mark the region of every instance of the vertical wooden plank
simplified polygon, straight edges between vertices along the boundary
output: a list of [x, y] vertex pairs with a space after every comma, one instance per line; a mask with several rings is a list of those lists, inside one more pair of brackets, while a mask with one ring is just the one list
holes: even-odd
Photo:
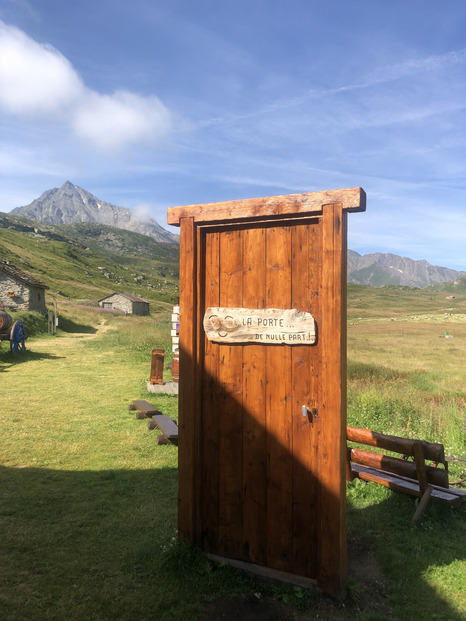
[[[243, 395], [243, 559], [253, 563], [263, 565], [266, 560], [266, 532], [264, 525], [266, 521], [266, 488], [267, 484], [266, 461], [265, 372], [266, 357], [264, 346], [252, 344], [243, 347], [243, 369], [242, 373]], [[243, 308], [265, 308], [265, 286], [265, 228], [260, 227], [243, 230]]]
[[[218, 552], [219, 490], [219, 392], [218, 381], [219, 345], [209, 341], [204, 337], [204, 353], [201, 394], [201, 428], [202, 453], [201, 462], [202, 478], [201, 501], [201, 528], [203, 547], [208, 552]], [[219, 274], [220, 266], [219, 233], [214, 231], [210, 231], [205, 234], [204, 251], [205, 256], [204, 263], [204, 304], [203, 311], [210, 306], [219, 306], [220, 300], [220, 291]]]
[[198, 520], [199, 478], [200, 465], [197, 461], [197, 440], [199, 428], [199, 413], [196, 402], [196, 356], [197, 296], [197, 269], [196, 230], [193, 218], [182, 218], [180, 224], [180, 244], [183, 249], [180, 259], [180, 373], [179, 400], [179, 455], [178, 478], [178, 524], [179, 538], [188, 540], [192, 543], [197, 543], [198, 534], [196, 528]]
[[[273, 568], [288, 571], [292, 554], [292, 492], [291, 488], [292, 470], [291, 429], [291, 377], [290, 370], [291, 358], [289, 346], [269, 345], [266, 350], [267, 463], [268, 473], [267, 492], [267, 517], [266, 521], [267, 541], [267, 565]], [[291, 229], [286, 226], [275, 226], [266, 230], [266, 306], [270, 308], [289, 308], [291, 301]]]
[[317, 343], [309, 348], [309, 381], [310, 387], [308, 396], [311, 409], [316, 408], [311, 427], [311, 445], [310, 449], [311, 459], [311, 501], [310, 514], [312, 518], [309, 528], [310, 546], [310, 577], [316, 579], [318, 574], [319, 548], [318, 542], [319, 532], [319, 522], [318, 518], [319, 506], [319, 477], [318, 456], [320, 444], [320, 434], [322, 419], [320, 412], [320, 406], [322, 399], [321, 379], [322, 375], [322, 343], [319, 332], [322, 321], [322, 301], [321, 297], [322, 279], [322, 218], [310, 225], [309, 234], [308, 259], [309, 267], [309, 298], [310, 310], [316, 322], [317, 328]]
[[[293, 463], [292, 484], [293, 506], [293, 573], [311, 578], [316, 578], [317, 556], [317, 503], [318, 477], [315, 439], [319, 420], [311, 415], [314, 408], [319, 406], [319, 344], [313, 345], [294, 346], [291, 350], [292, 403], [292, 447]], [[316, 227], [309, 224], [299, 224], [292, 227], [292, 292], [291, 307], [303, 311], [310, 311], [319, 326], [320, 321], [319, 312], [319, 297], [316, 293], [316, 286], [320, 288], [320, 264], [315, 254], [320, 246], [320, 240], [316, 234]], [[305, 418], [302, 413], [302, 405], [308, 407], [309, 415]]]
[[[219, 352], [218, 386], [221, 392], [219, 406], [219, 553], [232, 558], [241, 558], [242, 547], [242, 393], [241, 381], [242, 375], [242, 345], [220, 345]], [[220, 305], [226, 307], [237, 307], [242, 305], [242, 239], [240, 230], [230, 229], [220, 233]]]
[[342, 597], [345, 589], [346, 577], [346, 514], [345, 481], [346, 419], [346, 224], [346, 215], [343, 211], [341, 205], [325, 205], [323, 211], [323, 267], [321, 300], [323, 312], [321, 331], [322, 347], [322, 384], [321, 426], [319, 456], [320, 497], [319, 526], [319, 566], [318, 585], [326, 592], [336, 597]]

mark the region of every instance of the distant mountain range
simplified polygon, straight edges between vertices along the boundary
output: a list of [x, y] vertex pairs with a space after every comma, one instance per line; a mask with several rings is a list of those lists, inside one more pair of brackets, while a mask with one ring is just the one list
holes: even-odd
[[[145, 235], [159, 242], [179, 243], [179, 237], [164, 229], [153, 219], [139, 219], [133, 210], [117, 206], [97, 198], [89, 192], [67, 181], [61, 187], [45, 191], [41, 196], [28, 205], [14, 209], [9, 213], [56, 225], [66, 225], [80, 223], [91, 223], [109, 226]], [[466, 275], [466, 272], [433, 265], [424, 260], [414, 260], [396, 255], [378, 253], [361, 255], [354, 251], [348, 250], [348, 282], [368, 285], [376, 287], [393, 285], [417, 287], [421, 288], [458, 279]], [[104, 236], [101, 230], [98, 235], [100, 243], [112, 244], [116, 242], [108, 230]], [[98, 230], [87, 230], [84, 234], [95, 237]]]
[[127, 230], [149, 236], [160, 242], [176, 243], [180, 241], [178, 236], [166, 230], [151, 218], [138, 218], [136, 212], [130, 209], [117, 206], [97, 198], [89, 192], [73, 184], [67, 180], [61, 187], [45, 191], [41, 196], [28, 205], [13, 209], [10, 213], [16, 215], [25, 216], [35, 220], [56, 225], [75, 223], [97, 223]]
[[354, 251], [348, 250], [348, 281], [357, 284], [365, 284], [377, 287], [391, 285], [399, 285], [423, 288], [428, 286], [458, 279], [466, 275], [466, 271], [457, 271], [449, 268], [431, 265], [426, 260], [414, 260], [396, 255], [378, 253], [361, 255]]

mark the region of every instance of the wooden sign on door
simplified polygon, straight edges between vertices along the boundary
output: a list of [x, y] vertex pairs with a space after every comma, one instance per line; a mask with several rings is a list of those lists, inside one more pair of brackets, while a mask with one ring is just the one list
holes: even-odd
[[346, 507], [345, 482], [346, 418], [346, 293], [347, 211], [365, 211], [365, 192], [360, 188], [349, 189], [172, 208], [168, 212], [168, 223], [181, 227], [180, 256], [179, 520], [179, 536], [213, 555], [255, 571], [293, 579], [298, 584], [314, 583], [325, 592], [340, 598], [346, 584]]

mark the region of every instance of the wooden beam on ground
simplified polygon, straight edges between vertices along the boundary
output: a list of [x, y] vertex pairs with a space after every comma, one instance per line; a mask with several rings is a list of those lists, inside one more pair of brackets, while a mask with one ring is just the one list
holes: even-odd
[[145, 400], [134, 400], [129, 407], [130, 410], [134, 410], [139, 409], [147, 415], [151, 416], [155, 414], [160, 414], [160, 411], [154, 406]]

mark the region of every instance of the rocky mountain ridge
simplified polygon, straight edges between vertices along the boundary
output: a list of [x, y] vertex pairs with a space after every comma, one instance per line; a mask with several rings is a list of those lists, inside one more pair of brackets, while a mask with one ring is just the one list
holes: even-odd
[[16, 215], [25, 216], [41, 222], [47, 222], [54, 225], [70, 224], [79, 222], [86, 223], [92, 222], [127, 230], [149, 236], [159, 242], [178, 243], [179, 237], [163, 228], [152, 218], [138, 218], [137, 213], [130, 209], [117, 206], [97, 198], [89, 192], [73, 184], [68, 180], [59, 188], [55, 188], [45, 191], [41, 196], [25, 206], [15, 208], [10, 213]]
[[[45, 191], [40, 197], [24, 207], [18, 207], [9, 212], [13, 215], [27, 217], [40, 222], [61, 226], [77, 226], [81, 224], [103, 225], [141, 234], [160, 242], [179, 243], [179, 237], [164, 229], [153, 219], [139, 219], [133, 210], [117, 206], [97, 198], [89, 192], [67, 181], [61, 187]], [[393, 285], [423, 288], [429, 286], [456, 280], [466, 275], [466, 272], [429, 264], [426, 260], [415, 260], [388, 253], [360, 254], [352, 250], [348, 250], [348, 282], [368, 285], [376, 287]], [[87, 229], [81, 232], [84, 236], [99, 237], [99, 244], [113, 245], [115, 236], [110, 232]], [[124, 245], [120, 251], [124, 254]]]
[[444, 267], [432, 265], [425, 260], [415, 260], [388, 253], [377, 253], [361, 255], [354, 251], [348, 250], [348, 281], [357, 284], [364, 284], [377, 287], [391, 285], [398, 285], [423, 288], [428, 286], [458, 279], [466, 275], [465, 271], [459, 271]]

